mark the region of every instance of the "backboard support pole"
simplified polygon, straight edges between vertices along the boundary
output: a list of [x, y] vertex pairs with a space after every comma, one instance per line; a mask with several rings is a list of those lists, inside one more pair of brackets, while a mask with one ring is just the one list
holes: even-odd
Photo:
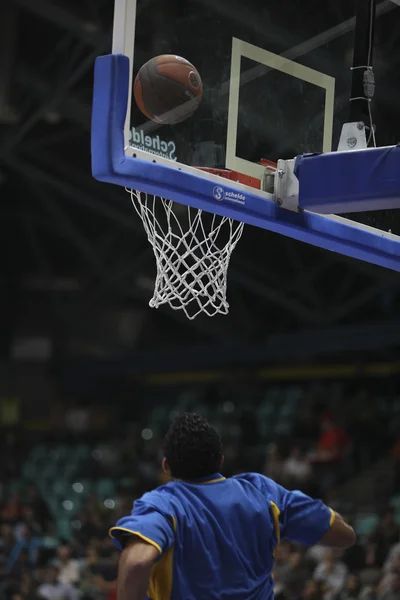
[[352, 79], [351, 95], [350, 110], [350, 122], [356, 122], [361, 121], [366, 123], [369, 122], [369, 115], [367, 98], [364, 88], [364, 73], [368, 67], [373, 67], [373, 54], [375, 27], [376, 11], [376, 0], [358, 0], [357, 6], [354, 49]]

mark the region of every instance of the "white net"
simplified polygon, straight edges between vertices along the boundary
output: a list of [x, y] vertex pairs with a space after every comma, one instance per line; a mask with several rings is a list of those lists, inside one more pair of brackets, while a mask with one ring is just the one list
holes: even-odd
[[157, 272], [153, 296], [148, 305], [156, 308], [167, 303], [175, 310], [182, 309], [190, 320], [202, 313], [211, 316], [228, 313], [229, 305], [226, 298], [227, 288], [227, 273], [231, 255], [243, 232], [244, 224], [225, 217], [210, 214], [191, 207], [186, 207], [168, 200], [132, 190], [127, 190], [130, 194], [133, 206], [141, 218], [149, 241], [153, 248], [157, 266]]

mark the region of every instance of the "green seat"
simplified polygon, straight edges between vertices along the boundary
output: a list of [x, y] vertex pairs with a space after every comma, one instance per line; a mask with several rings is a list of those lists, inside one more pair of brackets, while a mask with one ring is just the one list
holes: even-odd
[[35, 480], [37, 473], [37, 469], [34, 462], [32, 461], [27, 461], [23, 466], [22, 470], [22, 474], [25, 480]]
[[62, 538], [68, 540], [70, 540], [72, 536], [71, 531], [71, 525], [70, 520], [71, 519], [62, 517], [57, 519], [57, 523], [56, 528], [58, 535]]
[[257, 414], [258, 418], [271, 418], [272, 416], [275, 412], [275, 406], [273, 402], [268, 401], [264, 400], [264, 402], [258, 407]]
[[64, 476], [66, 480], [71, 480], [71, 478], [75, 478], [75, 476], [79, 470], [79, 462], [74, 460], [72, 460], [67, 462], [64, 466], [62, 471]]
[[79, 461], [80, 460], [84, 460], [90, 456], [90, 454], [91, 450], [89, 445], [85, 444], [79, 444], [76, 448], [74, 454], [75, 459]]
[[101, 500], [108, 498], [114, 497], [116, 491], [116, 487], [114, 481], [110, 479], [104, 479], [97, 480], [96, 487], [97, 494]]
[[66, 497], [70, 492], [70, 485], [67, 480], [63, 478], [64, 479], [58, 479], [54, 480], [53, 485], [53, 490], [54, 494], [60, 497]]
[[44, 465], [40, 471], [40, 475], [42, 479], [54, 479], [57, 475], [59, 473], [59, 469], [58, 469], [56, 464], [51, 462], [49, 462], [45, 465]]
[[297, 386], [289, 387], [286, 391], [286, 400], [295, 405], [297, 405], [304, 397], [304, 391], [301, 387]]
[[48, 449], [45, 444], [39, 444], [35, 445], [31, 453], [29, 458], [34, 462], [45, 459], [47, 455], [48, 451]]
[[71, 451], [69, 447], [65, 444], [58, 444], [58, 445], [52, 448], [48, 455], [51, 461], [59, 463], [65, 461], [68, 457], [69, 456]]
[[293, 404], [289, 402], [285, 401], [284, 405], [283, 403], [279, 412], [281, 418], [284, 417], [291, 417], [293, 416], [295, 412], [295, 408]]
[[48, 506], [50, 510], [53, 515], [56, 515], [60, 513], [60, 504], [59, 499], [55, 496], [51, 495], [47, 495], [46, 500]]
[[373, 532], [377, 525], [379, 521], [379, 517], [375, 513], [370, 515], [360, 516], [356, 518], [355, 526], [355, 530], [357, 535], [364, 536], [368, 536]]
[[16, 492], [22, 492], [24, 485], [23, 486], [23, 481], [20, 479], [13, 479], [8, 483], [7, 488], [8, 495], [9, 494], [13, 494]]
[[267, 439], [272, 435], [273, 431], [273, 424], [270, 420], [266, 419], [260, 419], [262, 420], [258, 420], [258, 430], [261, 436], [265, 441]]
[[60, 540], [56, 537], [48, 535], [42, 538], [42, 547], [45, 549], [52, 550], [56, 550], [56, 548], [60, 546]]
[[122, 488], [129, 488], [134, 486], [136, 481], [134, 478], [130, 477], [122, 477], [119, 482], [119, 486]]
[[278, 435], [287, 435], [291, 433], [292, 429], [292, 423], [293, 425], [292, 419], [285, 417], [284, 419], [280, 418], [277, 422], [274, 428], [275, 433]]

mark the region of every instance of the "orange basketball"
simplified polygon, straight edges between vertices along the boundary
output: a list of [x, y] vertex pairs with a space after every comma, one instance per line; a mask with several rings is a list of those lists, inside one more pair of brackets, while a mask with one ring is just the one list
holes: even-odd
[[163, 55], [151, 59], [141, 67], [134, 83], [134, 95], [138, 108], [148, 119], [161, 124], [175, 124], [186, 120], [196, 111], [201, 102], [203, 91], [203, 85], [199, 72], [190, 62], [181, 57], [173, 55]]

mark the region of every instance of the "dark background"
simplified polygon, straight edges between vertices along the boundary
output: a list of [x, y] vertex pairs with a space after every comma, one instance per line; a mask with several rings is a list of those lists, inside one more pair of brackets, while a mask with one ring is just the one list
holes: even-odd
[[[60, 362], [71, 358], [133, 356], [143, 359], [150, 351], [150, 365], [154, 365], [156, 353], [162, 362], [167, 344], [206, 345], [201, 360], [227, 357], [236, 346], [241, 357], [256, 350], [259, 359], [307, 358], [306, 350], [298, 351], [296, 337], [280, 341], [278, 354], [267, 349], [277, 346], [278, 339], [271, 336], [312, 330], [314, 337], [308, 352], [331, 351], [332, 337], [324, 331], [342, 327], [339, 348], [387, 354], [398, 342], [398, 279], [395, 273], [312, 248], [274, 234], [248, 227], [232, 258], [227, 289], [232, 312], [226, 317], [188, 321], [182, 313], [164, 308], [157, 311], [147, 309], [155, 274], [154, 257], [125, 191], [93, 180], [90, 171], [90, 109], [94, 58], [111, 48], [112, 2], [70, 2], [66, 4], [46, 0], [2, 2], [0, 140], [2, 252], [1, 289], [2, 349], [6, 358], [18, 339], [40, 335], [51, 341], [53, 359]], [[394, 110], [398, 94], [397, 5], [384, 1], [385, 13], [377, 19], [376, 73], [379, 84], [373, 108], [379, 144], [394, 143], [400, 128], [398, 113]], [[268, 30], [275, 48], [284, 50], [327, 27], [344, 22], [354, 14], [355, 3], [330, 3], [323, 21], [317, 3], [293, 3], [294, 14], [303, 15], [295, 30], [288, 29], [283, 9], [276, 3], [270, 8], [271, 20]], [[138, 3], [157, 21], [168, 10], [159, 2]], [[351, 62], [351, 34], [332, 42], [339, 45], [347, 67]], [[178, 1], [172, 15], [187, 14]], [[327, 68], [338, 50], [334, 48], [325, 58]], [[373, 327], [367, 342], [361, 334], [365, 327]], [[385, 218], [395, 225], [397, 210]], [[232, 10], [225, 18], [238, 20], [238, 13]], [[218, 3], [222, 21], [225, 4]], [[348, 334], [350, 324], [360, 326]], [[285, 148], [291, 157], [296, 149]], [[186, 347], [185, 356], [192, 356]]]

